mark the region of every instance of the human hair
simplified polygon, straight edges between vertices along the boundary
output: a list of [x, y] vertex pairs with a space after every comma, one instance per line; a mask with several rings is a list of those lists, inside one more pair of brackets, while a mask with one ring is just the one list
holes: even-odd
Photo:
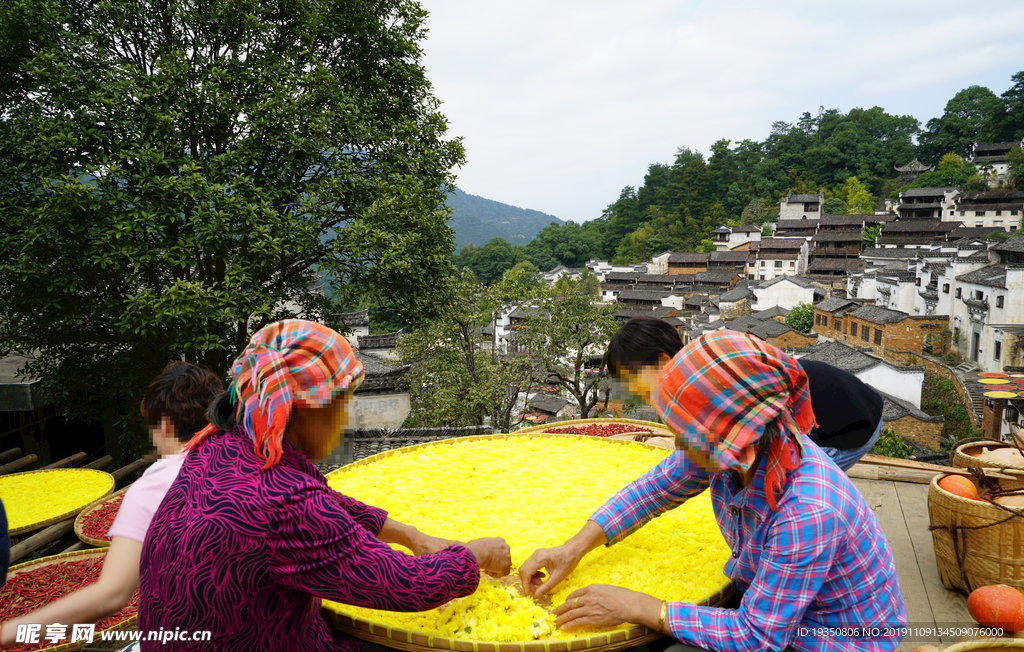
[[204, 366], [177, 361], [169, 364], [163, 370], [148, 386], [139, 408], [148, 427], [156, 427], [164, 417], [169, 418], [174, 427], [176, 438], [182, 442], [186, 442], [198, 431], [207, 425], [206, 409], [215, 397], [223, 391], [223, 383], [210, 369]]
[[605, 363], [612, 375], [619, 377], [627, 370], [639, 366], [655, 365], [659, 364], [661, 353], [672, 359], [683, 346], [683, 342], [675, 328], [664, 320], [655, 317], [639, 316], [630, 319], [612, 337], [605, 355]]
[[237, 425], [235, 409], [228, 391], [223, 391], [215, 397], [209, 405], [206, 416], [210, 424], [211, 424], [219, 430], [227, 432], [233, 430]]

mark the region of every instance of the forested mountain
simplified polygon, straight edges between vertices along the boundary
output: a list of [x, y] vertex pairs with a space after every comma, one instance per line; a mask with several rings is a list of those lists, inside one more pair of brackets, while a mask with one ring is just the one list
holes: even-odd
[[[956, 94], [946, 105], [943, 114], [923, 126], [914, 116], [889, 115], [882, 107], [851, 109], [847, 114], [833, 108], [816, 115], [806, 112], [793, 123], [776, 121], [764, 141], [721, 139], [714, 143], [708, 155], [681, 146], [671, 164], [651, 163], [641, 188], [627, 186], [599, 218], [584, 223], [545, 227], [525, 245], [490, 240], [485, 247], [456, 248], [455, 265], [472, 267], [483, 281], [499, 277], [504, 270], [527, 260], [543, 271], [560, 264], [577, 268], [593, 257], [622, 263], [641, 261], [668, 250], [676, 251], [711, 250], [710, 231], [725, 222], [759, 224], [777, 219], [779, 202], [789, 191], [800, 194], [825, 192], [825, 213], [870, 212], [902, 188], [895, 168], [915, 159], [937, 167], [913, 185], [954, 185], [963, 190], [982, 189], [985, 183], [972, 163], [964, 162], [974, 142], [1020, 141], [1024, 136], [1024, 70], [1012, 76], [1011, 87], [1000, 96], [981, 86], [972, 86]], [[1019, 149], [1010, 154], [1023, 166], [1024, 158]]]
[[454, 211], [448, 223], [455, 229], [455, 246], [458, 251], [464, 246], [471, 244], [482, 246], [493, 238], [501, 238], [512, 244], [525, 245], [543, 228], [553, 223], [563, 225], [563, 221], [555, 217], [538, 211], [520, 208], [466, 193], [456, 188], [454, 192], [448, 195], [446, 205]]

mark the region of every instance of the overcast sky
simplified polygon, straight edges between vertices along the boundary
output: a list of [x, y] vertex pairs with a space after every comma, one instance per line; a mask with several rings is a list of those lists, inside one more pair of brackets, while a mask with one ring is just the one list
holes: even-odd
[[1010, 76], [1024, 68], [1024, 0], [991, 0], [977, 4], [963, 0], [861, 0], [854, 2], [783, 0], [640, 0], [632, 3], [621, 0], [420, 0], [429, 13], [424, 62], [450, 126], [449, 135], [464, 137], [468, 163], [457, 172], [459, 187], [468, 193], [579, 222], [598, 217], [626, 185], [640, 186], [649, 163], [671, 163], [679, 146], [707, 152], [719, 138], [765, 140], [774, 121], [796, 122], [804, 111], [880, 106], [891, 114], [912, 115], [923, 123], [939, 114], [956, 91], [979, 84], [1001, 95], [1010, 85]]

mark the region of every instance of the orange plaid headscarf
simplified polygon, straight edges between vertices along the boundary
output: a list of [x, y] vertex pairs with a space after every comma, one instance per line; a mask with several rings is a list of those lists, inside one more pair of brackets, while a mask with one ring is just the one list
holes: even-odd
[[757, 444], [769, 422], [776, 421], [780, 434], [767, 451], [765, 490], [769, 506], [777, 511], [777, 498], [783, 492], [788, 472], [798, 467], [801, 450], [797, 433], [807, 434], [815, 423], [807, 376], [796, 360], [780, 350], [755, 337], [728, 330], [720, 330], [702, 336], [683, 348], [662, 371], [656, 407], [668, 426], [676, 433], [676, 447], [694, 449], [716, 462], [720, 469], [748, 470], [756, 457]]
[[[363, 369], [345, 338], [326, 326], [306, 320], [284, 320], [270, 325], [254, 334], [248, 346], [234, 363], [232, 370], [234, 378], [228, 390], [236, 410], [236, 418], [253, 439], [256, 454], [266, 460], [263, 469], [273, 466], [281, 457], [283, 436], [293, 406], [306, 407], [323, 407], [345, 391], [353, 391], [364, 381]], [[199, 433], [185, 446], [189, 450], [216, 429], [209, 427]]]

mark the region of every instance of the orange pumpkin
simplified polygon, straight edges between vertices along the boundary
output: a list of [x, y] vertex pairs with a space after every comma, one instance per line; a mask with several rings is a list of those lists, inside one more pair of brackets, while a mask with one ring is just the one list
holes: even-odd
[[968, 478], [958, 475], [949, 475], [938, 481], [938, 486], [942, 489], [952, 494], [973, 500], [979, 500], [979, 494], [975, 485]]
[[967, 601], [967, 608], [972, 618], [985, 627], [1001, 628], [1005, 631], [1019, 631], [1024, 630], [1024, 594], [1012, 587], [1005, 585], [991, 585], [975, 589], [970, 595]]

